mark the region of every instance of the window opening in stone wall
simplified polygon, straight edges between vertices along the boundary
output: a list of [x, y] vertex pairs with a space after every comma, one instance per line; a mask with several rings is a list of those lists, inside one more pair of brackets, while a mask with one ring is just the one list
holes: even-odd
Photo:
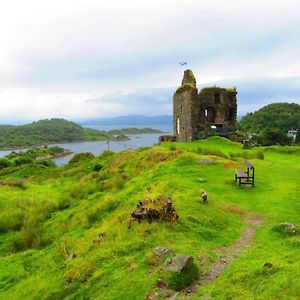
[[205, 117], [207, 117], [208, 113], [207, 109], [205, 109]]
[[177, 135], [179, 135], [180, 127], [179, 119], [178, 117], [176, 122], [177, 124], [176, 125]]
[[214, 102], [215, 104], [219, 104], [221, 101], [221, 95], [219, 93], [215, 93], [217, 94], [214, 94]]
[[207, 121], [210, 123], [214, 123], [215, 115], [215, 109], [212, 107], [208, 107], [207, 110]]

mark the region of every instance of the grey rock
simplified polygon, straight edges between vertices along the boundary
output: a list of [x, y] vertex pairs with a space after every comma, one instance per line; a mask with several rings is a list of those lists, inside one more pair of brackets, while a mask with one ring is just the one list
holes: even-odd
[[154, 255], [160, 258], [163, 258], [168, 256], [172, 254], [172, 250], [170, 248], [164, 247], [155, 247], [152, 251]]
[[179, 254], [172, 259], [171, 260], [167, 260], [163, 269], [175, 272], [179, 274], [185, 269], [193, 265], [193, 258], [192, 256], [188, 256], [183, 254]]
[[297, 231], [296, 226], [294, 224], [286, 222], [280, 224], [281, 227], [290, 231], [294, 233], [298, 232]]

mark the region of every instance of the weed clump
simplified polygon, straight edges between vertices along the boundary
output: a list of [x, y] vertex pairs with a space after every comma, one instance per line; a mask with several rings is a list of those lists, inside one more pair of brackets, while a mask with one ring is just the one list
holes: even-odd
[[26, 189], [25, 182], [25, 180], [23, 179], [11, 179], [13, 178], [10, 179], [0, 180], [0, 185], [13, 187], [17, 187], [22, 189]]
[[80, 162], [80, 161], [88, 159], [91, 159], [95, 157], [91, 152], [84, 152], [86, 153], [81, 153], [75, 154], [69, 162], [68, 165], [69, 165]]
[[209, 155], [218, 156], [224, 158], [228, 158], [226, 154], [222, 152], [218, 149], [214, 149], [204, 148], [198, 147], [196, 151], [196, 153], [205, 155]]
[[49, 237], [40, 229], [35, 219], [33, 218], [29, 220], [27, 220], [26, 224], [22, 227], [20, 231], [16, 232], [13, 236], [12, 241], [13, 248], [15, 252], [33, 248], [42, 248], [49, 244], [51, 241]]
[[262, 160], [264, 159], [264, 155], [263, 151], [252, 152], [246, 151], [241, 152], [229, 153], [230, 158], [233, 159], [237, 158], [252, 159], [258, 159]]

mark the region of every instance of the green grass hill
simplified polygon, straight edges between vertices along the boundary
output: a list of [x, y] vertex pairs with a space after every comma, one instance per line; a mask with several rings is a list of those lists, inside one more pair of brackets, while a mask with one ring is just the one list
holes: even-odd
[[45, 119], [29, 124], [16, 126], [0, 125], [0, 148], [8, 148], [25, 147], [37, 145], [41, 145], [51, 143], [79, 141], [96, 140], [112, 140], [117, 139], [106, 132], [83, 127], [73, 122], [62, 119]]
[[[300, 299], [300, 263], [299, 259], [300, 237], [297, 230], [300, 226], [300, 148], [295, 146], [278, 146], [254, 148], [243, 151], [242, 145], [222, 138], [214, 137], [189, 143], [166, 143], [154, 147], [123, 151], [117, 154], [107, 151], [100, 156], [79, 155], [65, 167], [27, 166], [3, 169], [0, 178], [0, 299], [112, 299], [121, 300], [158, 299], [177, 294], [177, 299], [245, 299]], [[180, 218], [176, 221], [133, 222], [128, 226], [131, 213], [141, 199], [154, 199], [161, 194], [170, 197]], [[194, 265], [182, 276], [162, 269], [165, 260], [156, 256], [152, 250], [156, 247], [168, 247], [173, 255], [184, 254], [194, 257]], [[234, 181], [235, 168], [243, 168], [245, 158], [255, 166], [256, 179], [254, 187], [239, 187]], [[279, 226], [285, 222], [294, 224], [297, 228], [291, 231]], [[200, 197], [203, 190], [208, 194], [208, 202], [204, 204]], [[192, 290], [189, 297], [186, 285]], [[161, 278], [164, 284], [155, 284]], [[198, 280], [199, 288], [193, 280]]]

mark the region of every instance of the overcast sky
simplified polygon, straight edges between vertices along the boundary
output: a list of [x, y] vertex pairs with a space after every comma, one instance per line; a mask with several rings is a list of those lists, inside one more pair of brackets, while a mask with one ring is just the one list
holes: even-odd
[[300, 102], [300, 0], [238, 0], [206, 0], [125, 0], [50, 0], [10, 0], [1, 2], [0, 19], [0, 123], [18, 119], [27, 120], [55, 117], [74, 119], [93, 117], [106, 117], [131, 114], [155, 115], [172, 114], [172, 94], [181, 81], [183, 69], [178, 62], [186, 61], [196, 76], [199, 88], [216, 84], [227, 87], [236, 86], [238, 90], [238, 113], [241, 115], [274, 101]]

